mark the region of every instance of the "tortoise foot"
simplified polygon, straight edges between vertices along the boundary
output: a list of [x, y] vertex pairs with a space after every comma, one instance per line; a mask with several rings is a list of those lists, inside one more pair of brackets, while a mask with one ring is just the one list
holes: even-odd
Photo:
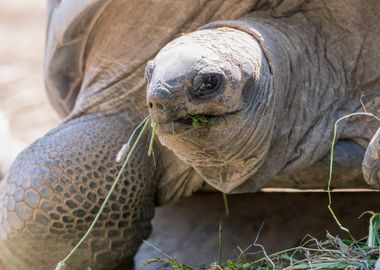
[[374, 136], [369, 144], [367, 149], [365, 155], [362, 166], [364, 178], [368, 183], [378, 189], [380, 189], [380, 129], [379, 129]]

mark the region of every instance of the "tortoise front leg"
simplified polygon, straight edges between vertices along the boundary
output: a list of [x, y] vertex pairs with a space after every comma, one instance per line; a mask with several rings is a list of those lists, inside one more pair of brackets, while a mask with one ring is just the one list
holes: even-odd
[[[111, 186], [121, 165], [115, 163], [115, 157], [122, 144], [126, 142], [133, 129], [141, 119], [130, 113], [114, 116], [88, 115], [61, 125], [33, 144], [19, 155], [11, 168], [9, 175], [0, 185], [0, 269], [8, 270], [33, 269], [54, 269], [56, 264], [63, 259], [84, 234], [97, 213], [102, 202]], [[154, 199], [156, 184], [153, 178], [153, 160], [147, 157], [147, 135], [141, 142], [105, 210], [92, 233], [68, 263], [70, 269], [82, 270], [89, 266], [93, 269], [111, 269], [123, 263], [132, 262], [133, 257], [143, 239], [148, 237], [151, 231], [150, 221], [154, 211]]]
[[380, 128], [379, 128], [375, 135], [374, 135], [367, 148], [362, 166], [364, 178], [369, 184], [375, 187], [380, 190]]

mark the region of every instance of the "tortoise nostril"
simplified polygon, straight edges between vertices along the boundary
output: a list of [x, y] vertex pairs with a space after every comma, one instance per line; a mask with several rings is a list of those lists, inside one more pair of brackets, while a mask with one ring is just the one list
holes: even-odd
[[164, 105], [160, 104], [162, 103], [154, 102], [149, 102], [148, 105], [150, 109], [156, 108], [154, 109], [162, 110], [164, 109]]
[[161, 103], [157, 103], [156, 105], [158, 109], [163, 110], [164, 108], [164, 107]]

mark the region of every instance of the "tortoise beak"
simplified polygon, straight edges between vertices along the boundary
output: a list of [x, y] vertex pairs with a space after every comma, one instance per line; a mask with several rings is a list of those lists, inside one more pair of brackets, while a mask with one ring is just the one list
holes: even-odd
[[181, 111], [183, 111], [178, 104], [178, 98], [168, 89], [160, 84], [158, 84], [148, 89], [147, 98], [148, 105], [150, 114], [152, 118], [158, 125], [163, 124], [171, 123], [177, 119], [181, 117]]

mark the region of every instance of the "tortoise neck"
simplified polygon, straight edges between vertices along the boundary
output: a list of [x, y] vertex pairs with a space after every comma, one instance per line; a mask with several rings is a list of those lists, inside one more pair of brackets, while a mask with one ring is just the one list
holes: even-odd
[[347, 102], [346, 91], [340, 82], [342, 78], [335, 72], [337, 62], [333, 64], [326, 58], [325, 43], [324, 37], [318, 33], [318, 29], [302, 14], [294, 14], [293, 16], [275, 19], [270, 14], [263, 12], [256, 12], [236, 21], [223, 21], [210, 24], [203, 28], [230, 27], [244, 31], [252, 35], [259, 43], [263, 51], [269, 66], [271, 79], [269, 90], [274, 94], [271, 103], [273, 110], [274, 127], [270, 142], [270, 147], [263, 164], [250, 179], [234, 190], [238, 192], [248, 190], [253, 191], [260, 188], [281, 171], [310, 166], [323, 157], [329, 150], [333, 124], [338, 116], [356, 108], [343, 108]]
[[154, 146], [155, 152], [156, 175], [155, 176], [158, 184], [157, 188], [156, 199], [158, 205], [163, 205], [170, 202], [174, 202], [184, 197], [187, 197], [204, 186], [205, 182], [201, 176], [188, 164], [176, 157], [173, 152], [158, 142], [156, 142]]

